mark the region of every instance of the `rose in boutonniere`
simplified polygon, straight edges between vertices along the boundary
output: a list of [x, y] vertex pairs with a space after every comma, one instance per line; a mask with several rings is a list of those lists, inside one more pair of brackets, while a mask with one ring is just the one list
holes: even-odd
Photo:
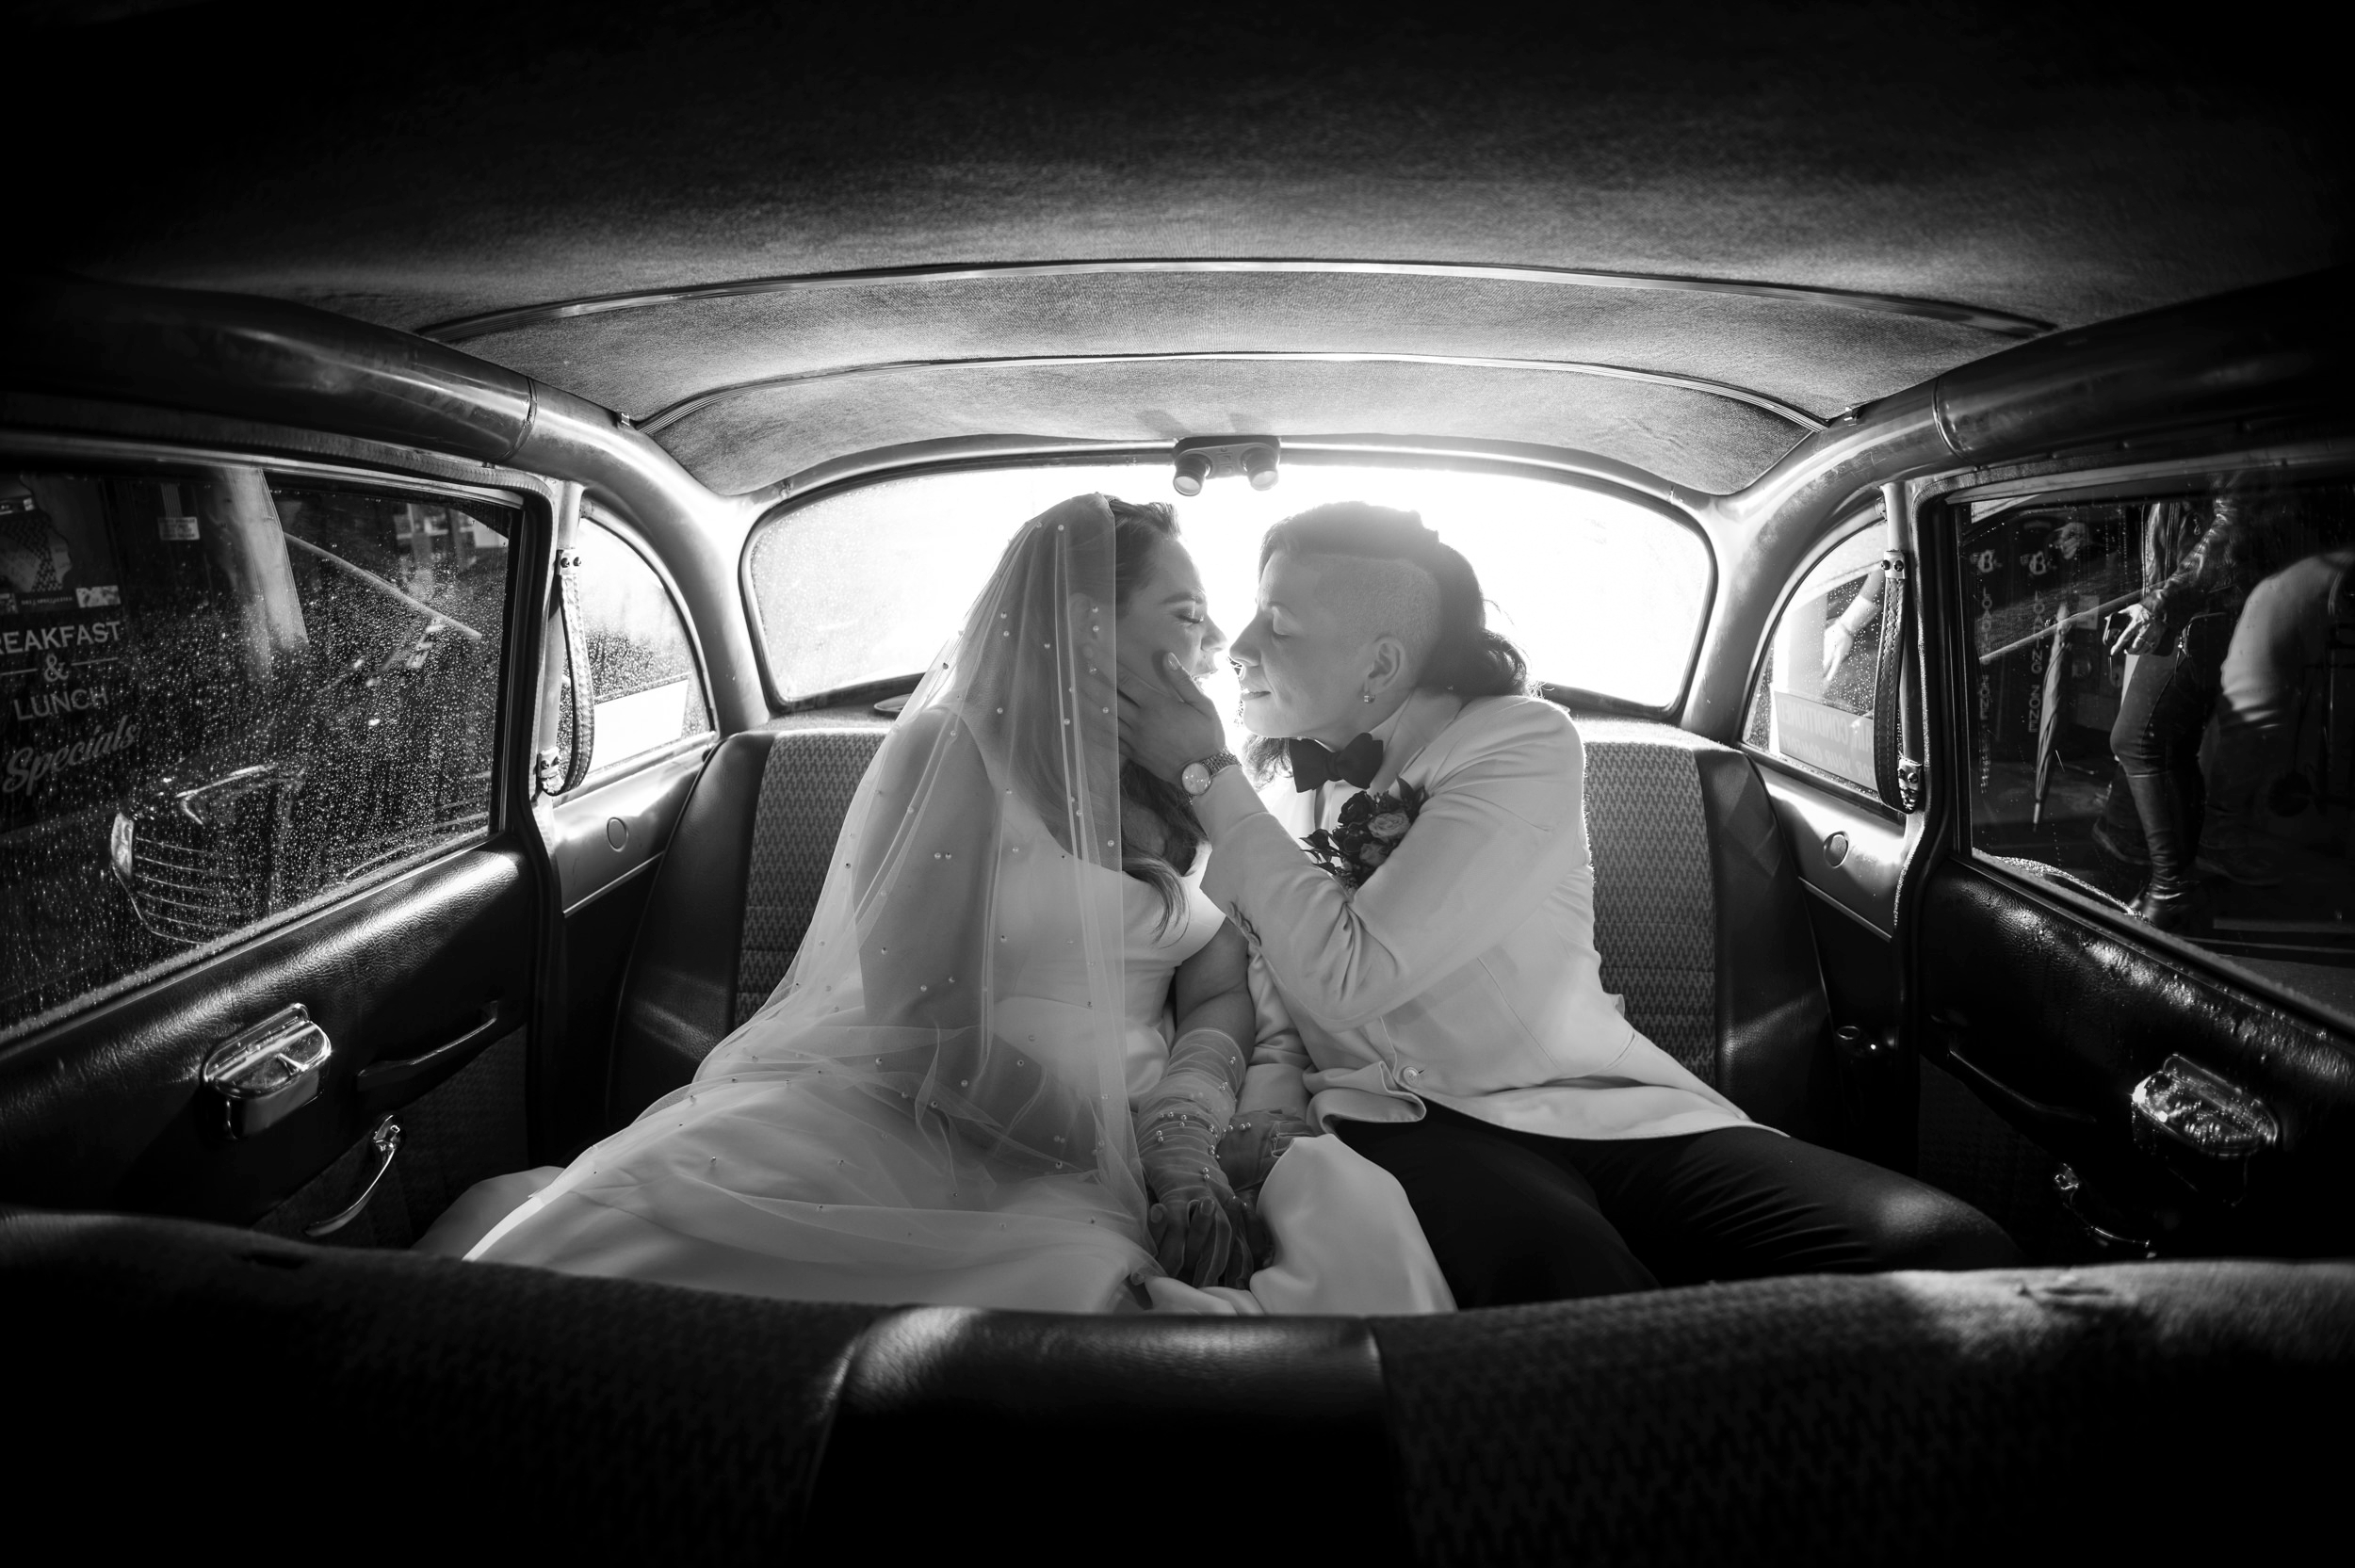
[[1307, 854], [1347, 888], [1356, 889], [1394, 853], [1419, 815], [1428, 792], [1403, 783], [1377, 798], [1361, 791], [1343, 803], [1335, 829], [1320, 829], [1306, 838]]

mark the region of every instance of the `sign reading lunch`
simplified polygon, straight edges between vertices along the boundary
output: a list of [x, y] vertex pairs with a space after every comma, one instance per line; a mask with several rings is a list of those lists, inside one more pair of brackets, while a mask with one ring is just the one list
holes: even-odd
[[57, 813], [95, 803], [118, 791], [135, 760], [140, 735], [128, 654], [130, 628], [122, 609], [120, 563], [111, 535], [106, 482], [93, 478], [0, 474], [0, 831], [11, 831]]

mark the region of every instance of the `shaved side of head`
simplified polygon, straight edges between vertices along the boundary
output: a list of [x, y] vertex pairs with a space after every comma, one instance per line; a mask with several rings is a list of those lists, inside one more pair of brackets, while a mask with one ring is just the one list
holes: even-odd
[[1440, 590], [1435, 577], [1416, 565], [1397, 559], [1318, 552], [1298, 557], [1317, 570], [1318, 597], [1361, 633], [1366, 643], [1384, 634], [1395, 635], [1405, 646], [1410, 680], [1421, 672], [1440, 637], [1442, 613]]

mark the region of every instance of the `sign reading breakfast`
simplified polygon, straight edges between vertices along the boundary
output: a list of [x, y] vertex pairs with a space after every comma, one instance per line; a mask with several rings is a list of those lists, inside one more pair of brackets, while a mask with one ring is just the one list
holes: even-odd
[[93, 478], [0, 474], [0, 831], [14, 830], [64, 809], [91, 804], [117, 790], [139, 741], [118, 557], [110, 535], [107, 482]]

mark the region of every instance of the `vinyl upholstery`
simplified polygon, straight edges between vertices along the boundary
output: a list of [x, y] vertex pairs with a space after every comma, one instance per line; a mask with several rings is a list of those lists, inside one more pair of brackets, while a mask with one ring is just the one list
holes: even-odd
[[[1415, 1552], [1428, 1565], [1577, 1560], [1589, 1564], [2050, 1560], [2071, 1549], [2188, 1561], [2201, 1548], [2247, 1549], [2249, 1520], [2201, 1499], [2261, 1495], [2297, 1512], [2317, 1506], [2349, 1443], [2233, 1443], [2224, 1432], [2288, 1434], [2302, 1409], [2355, 1385], [2355, 1266], [2184, 1263], [2057, 1272], [1806, 1276], [1377, 1324]], [[2172, 1479], [2194, 1489], [2163, 1504], [2152, 1489]]]
[[1028, 1560], [1059, 1560], [1113, 1543], [1121, 1561], [1189, 1563], [1299, 1549], [1362, 1563], [1979, 1562], [2096, 1546], [2116, 1557], [2314, 1538], [2334, 1516], [2350, 1443], [2337, 1425], [2310, 1419], [2355, 1393], [2355, 1266], [2201, 1263], [2012, 1273], [1782, 1279], [1412, 1319], [1122, 1318], [776, 1301], [383, 1252], [321, 1249], [193, 1221], [0, 1211], [0, 1334], [26, 1349], [10, 1379], [10, 1419], [26, 1435], [8, 1479], [100, 1556], [184, 1548], [189, 1530], [235, 1524], [266, 1539], [333, 1541], [338, 1560], [414, 1562], [421, 1550], [593, 1561], [971, 1560], [983, 1544]]

